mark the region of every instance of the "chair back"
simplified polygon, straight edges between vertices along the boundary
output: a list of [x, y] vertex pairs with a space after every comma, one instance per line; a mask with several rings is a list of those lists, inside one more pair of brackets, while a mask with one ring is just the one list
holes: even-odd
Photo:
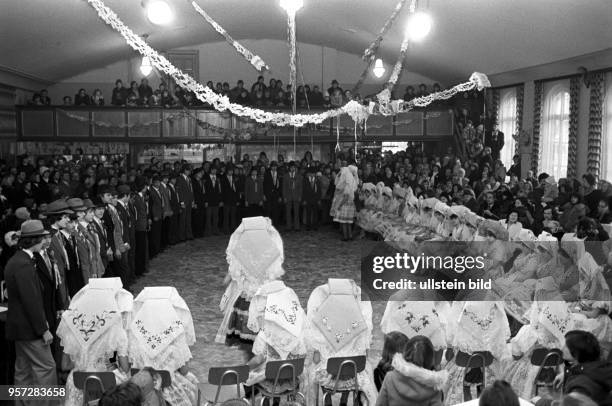
[[[171, 373], [167, 370], [155, 370], [154, 368], [153, 373], [154, 373], [159, 375], [161, 379], [161, 388], [163, 389], [171, 386], [172, 382]], [[133, 376], [139, 372], [140, 370], [136, 368], [132, 368], [131, 371], [131, 375]]]
[[530, 361], [532, 365], [542, 367], [556, 367], [563, 364], [563, 357], [561, 349], [536, 348], [532, 353]]
[[116, 385], [116, 379], [113, 372], [97, 372], [75, 371], [73, 374], [73, 381], [76, 388], [83, 390], [83, 405], [87, 405], [91, 402], [100, 399], [103, 393]]
[[455, 361], [456, 365], [461, 367], [468, 368], [482, 368], [487, 367], [491, 365], [494, 359], [493, 355], [488, 351], [476, 351], [471, 354], [460, 351], [457, 354]]
[[329, 358], [327, 364], [327, 372], [336, 378], [343, 380], [354, 378], [357, 374], [365, 369], [366, 361], [365, 355], [360, 356], [340, 357]]
[[237, 394], [236, 398], [240, 399], [240, 385], [247, 381], [249, 374], [249, 367], [246, 365], [239, 365], [241, 366], [221, 367], [213, 367], [209, 369], [208, 380], [209, 384], [218, 386], [213, 404], [217, 404], [222, 386], [229, 385], [236, 385]]
[[304, 369], [305, 357], [296, 359], [273, 361], [266, 362], [265, 374], [265, 378], [270, 380], [293, 379], [301, 375]]

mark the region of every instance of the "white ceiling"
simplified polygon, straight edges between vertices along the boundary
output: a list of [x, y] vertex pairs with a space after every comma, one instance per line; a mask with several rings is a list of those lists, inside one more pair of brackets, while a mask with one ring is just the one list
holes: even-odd
[[[421, 0], [418, 8], [428, 8], [434, 19], [434, 29], [422, 43], [411, 45], [406, 66], [408, 70], [442, 81], [464, 78], [475, 70], [493, 74], [570, 58], [607, 49], [612, 45], [612, 0]], [[134, 54], [120, 36], [104, 24], [85, 0], [0, 0], [0, 65], [50, 81], [56, 81], [124, 59]], [[304, 0], [305, 6], [297, 15], [297, 37], [300, 42], [323, 45], [359, 55], [374, 38], [394, 8], [398, 0]], [[160, 51], [207, 42], [216, 42], [222, 39], [192, 8], [187, 0], [170, 0], [178, 15], [170, 27], [162, 28], [154, 26], [147, 21], [139, 0], [105, 0], [108, 4], [135, 33], [151, 33], [149, 43]], [[286, 39], [286, 17], [277, 0], [198, 0], [199, 4], [236, 39]], [[382, 43], [382, 56], [393, 61], [398, 51], [407, 14], [407, 6]]]

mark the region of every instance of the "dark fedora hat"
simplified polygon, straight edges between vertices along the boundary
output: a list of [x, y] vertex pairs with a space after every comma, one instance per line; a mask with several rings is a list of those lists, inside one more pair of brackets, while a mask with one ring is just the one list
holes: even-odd
[[83, 200], [79, 198], [72, 198], [67, 200], [67, 203], [70, 209], [76, 212], [79, 211], [83, 211], [87, 210], [88, 207], [84, 204]]
[[46, 209], [45, 214], [72, 214], [73, 212], [69, 207], [69, 206], [66, 200], [62, 199], [58, 199], [48, 204]]
[[43, 224], [40, 220], [28, 220], [23, 222], [20, 229], [18, 233], [18, 237], [21, 238], [36, 237], [48, 235], [50, 234], [49, 231], [45, 230]]
[[84, 206], [88, 209], [94, 208], [97, 206], [91, 201], [93, 200], [88, 199], [84, 199], [83, 202]]

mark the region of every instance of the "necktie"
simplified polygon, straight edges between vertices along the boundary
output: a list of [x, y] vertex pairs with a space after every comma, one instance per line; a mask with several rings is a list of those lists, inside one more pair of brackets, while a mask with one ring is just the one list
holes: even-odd
[[257, 181], [254, 181], [255, 191], [256, 194], [258, 192]]
[[49, 275], [49, 276], [53, 277], [53, 268], [50, 260], [48, 256], [46, 251], [41, 251], [41, 256], [43, 259], [46, 265]]

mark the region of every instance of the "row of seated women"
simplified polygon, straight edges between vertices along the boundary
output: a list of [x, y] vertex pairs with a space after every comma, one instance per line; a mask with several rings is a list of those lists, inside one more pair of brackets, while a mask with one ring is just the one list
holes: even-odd
[[[148, 386], [147, 396], [166, 401], [172, 405], [196, 405], [198, 379], [186, 367], [186, 363], [192, 357], [189, 347], [195, 343], [195, 334], [191, 314], [186, 304], [174, 287], [147, 287], [134, 299], [131, 293], [124, 289], [119, 278], [91, 278], [88, 284], [73, 297], [68, 310], [63, 312], [57, 333], [72, 368], [67, 380], [67, 394], [64, 405], [83, 405], [83, 391], [74, 386], [74, 371], [97, 372], [113, 371], [117, 384], [131, 379], [146, 388], [151, 382], [151, 374], [139, 374], [131, 377], [131, 369], [146, 370], [169, 370], [172, 386], [156, 390]], [[150, 401], [150, 405], [163, 404]], [[117, 360], [111, 364], [110, 359]]]

